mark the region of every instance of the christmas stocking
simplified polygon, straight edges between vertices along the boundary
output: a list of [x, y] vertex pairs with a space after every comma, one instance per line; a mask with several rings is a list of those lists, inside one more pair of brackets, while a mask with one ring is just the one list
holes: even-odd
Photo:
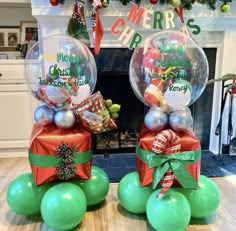
[[75, 0], [73, 12], [67, 27], [68, 34], [72, 37], [73, 37], [79, 40], [89, 47], [90, 45], [90, 40], [86, 25], [86, 23], [84, 15], [84, 0]]
[[93, 0], [92, 9], [92, 14], [93, 32], [93, 39], [94, 51], [95, 55], [97, 55], [99, 54], [100, 46], [103, 35], [103, 28], [99, 15], [99, 9], [102, 8], [103, 4], [102, 4], [101, 0]]

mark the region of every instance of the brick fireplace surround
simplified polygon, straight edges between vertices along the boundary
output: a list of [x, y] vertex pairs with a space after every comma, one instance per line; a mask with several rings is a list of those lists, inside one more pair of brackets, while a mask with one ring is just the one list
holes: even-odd
[[[206, 6], [199, 5], [195, 5], [191, 11], [185, 11], [183, 15], [187, 18], [193, 18], [197, 24], [201, 27], [201, 33], [193, 37], [200, 46], [204, 48], [217, 48], [215, 71], [215, 79], [219, 78], [225, 74], [230, 73], [236, 73], [236, 66], [234, 60], [234, 52], [236, 49], [236, 2], [232, 1], [230, 13], [223, 14], [219, 10], [219, 5], [217, 10], [213, 11], [208, 10]], [[32, 15], [38, 20], [39, 30], [39, 36], [42, 37], [54, 34], [66, 34], [66, 30], [67, 24], [72, 13], [73, 6], [72, 1], [66, 1], [65, 5], [61, 5], [57, 7], [51, 7], [48, 0], [32, 0]], [[124, 6], [117, 1], [113, 0], [110, 0], [109, 8], [100, 10], [100, 15], [104, 29], [103, 39], [101, 44], [101, 48], [121, 48], [122, 45], [116, 36], [111, 34], [110, 29], [112, 25], [118, 17], [126, 17], [131, 6], [131, 4]], [[116, 179], [118, 174], [120, 176], [135, 169], [135, 161], [133, 153], [109, 155], [98, 155], [94, 156], [93, 164], [98, 165], [105, 169], [110, 168], [110, 179]], [[213, 99], [211, 119], [210, 137], [209, 150], [216, 155], [218, 152], [218, 141], [219, 137], [215, 135], [215, 127], [219, 120], [221, 104], [220, 100], [221, 92], [221, 83], [214, 84]], [[88, 5], [85, 10], [87, 25], [90, 34], [90, 38], [92, 38], [92, 28], [90, 16], [91, 9]], [[144, 37], [158, 31], [135, 28], [136, 32], [140, 32]], [[145, 1], [142, 1], [142, 5], [148, 8], [156, 10], [160, 9], [160, 6], [150, 4], [149, 0]], [[236, 121], [236, 113], [234, 113], [234, 121]], [[236, 124], [233, 124], [235, 132], [236, 129]], [[224, 138], [223, 136], [222, 142], [224, 142]], [[227, 123], [222, 126], [227, 126]]]

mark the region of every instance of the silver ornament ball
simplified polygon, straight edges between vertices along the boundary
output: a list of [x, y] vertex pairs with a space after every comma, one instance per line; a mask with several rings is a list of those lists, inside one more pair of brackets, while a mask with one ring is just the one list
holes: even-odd
[[39, 124], [44, 126], [50, 124], [54, 122], [55, 111], [54, 110], [50, 108], [45, 105], [42, 105], [37, 108], [36, 109], [34, 113], [34, 118], [35, 122]]
[[147, 114], [146, 115], [144, 121], [145, 124], [148, 129], [158, 131], [164, 129], [167, 125], [168, 121], [168, 117], [166, 113], [159, 108], [151, 108]]
[[191, 114], [191, 113], [186, 110], [180, 110], [172, 112], [169, 116], [169, 124], [173, 130], [177, 131], [182, 132], [186, 130], [192, 126], [193, 120]]
[[187, 106], [185, 107], [180, 109], [172, 108], [170, 106], [168, 113], [169, 114], [176, 111], [188, 111], [186, 112], [190, 113], [191, 116], [191, 111], [189, 107]]
[[54, 121], [57, 126], [58, 127], [64, 129], [68, 129], [73, 127], [75, 123], [75, 118], [74, 114], [72, 110], [61, 110], [57, 112], [54, 118]]

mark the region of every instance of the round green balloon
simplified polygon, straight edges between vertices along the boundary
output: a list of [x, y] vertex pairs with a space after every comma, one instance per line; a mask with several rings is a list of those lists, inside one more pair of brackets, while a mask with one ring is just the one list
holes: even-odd
[[40, 207], [42, 199], [45, 193], [45, 192], [53, 185], [49, 183], [38, 186], [36, 186], [32, 173], [25, 173], [20, 175], [13, 180], [8, 187], [7, 192], [7, 202], [9, 206], [15, 213], [23, 215], [30, 215], [39, 214], [40, 212]]
[[212, 180], [205, 176], [201, 175], [198, 183], [200, 188], [196, 190], [179, 188], [175, 190], [177, 190], [185, 195], [188, 200], [190, 204], [191, 210], [191, 216], [197, 218], [202, 218], [207, 217], [213, 214], [214, 214], [218, 207], [220, 202], [220, 194], [217, 186]]
[[92, 166], [91, 171], [91, 178], [88, 180], [74, 180], [70, 182], [77, 184], [83, 191], [86, 197], [88, 207], [89, 206], [93, 206], [98, 204], [103, 201], [106, 197], [108, 193], [109, 189], [109, 180], [108, 176], [105, 171], [100, 168], [96, 166]]
[[191, 211], [189, 203], [185, 196], [180, 193], [173, 190], [169, 189], [161, 199], [156, 196], [160, 193], [160, 189], [153, 192], [153, 193], [149, 198], [147, 204], [146, 211], [147, 217], [150, 223], [156, 230], [161, 231], [183, 231], [188, 225], [190, 221], [191, 215]]
[[133, 172], [126, 174], [120, 181], [120, 182], [118, 186], [118, 197], [121, 204], [127, 211], [134, 213], [145, 213], [146, 211], [146, 204], [149, 197], [153, 192], [152, 188], [150, 186], [144, 187], [141, 186], [139, 176], [137, 172]]
[[41, 211], [42, 217], [45, 223], [49, 226], [59, 231], [71, 229], [75, 227], [80, 223], [83, 218], [85, 214], [87, 205], [86, 204], [86, 199], [84, 194], [82, 190], [76, 185], [72, 183], [67, 182], [63, 182], [56, 185], [50, 188], [45, 194], [42, 200], [41, 207]]

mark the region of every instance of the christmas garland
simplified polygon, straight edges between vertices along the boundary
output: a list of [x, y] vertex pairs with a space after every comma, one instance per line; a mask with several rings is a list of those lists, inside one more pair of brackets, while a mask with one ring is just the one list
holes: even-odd
[[[223, 76], [221, 78], [208, 80], [207, 85], [216, 83], [217, 82], [230, 80], [234, 80], [236, 78], [236, 74], [234, 73], [229, 73], [227, 74], [226, 74]], [[227, 91], [229, 91], [233, 89], [234, 88], [236, 88], [236, 82], [232, 82], [234, 83], [229, 84], [229, 87], [228, 85]]]
[[[160, 5], [164, 5], [167, 4], [172, 5], [175, 7], [183, 6], [184, 9], [191, 10], [193, 5], [196, 3], [206, 5], [210, 8], [208, 9], [214, 10], [216, 9], [216, 5], [217, 1], [221, 1], [223, 3], [221, 7], [224, 5], [228, 5], [233, 0], [150, 0], [150, 2], [154, 4], [159, 3]], [[123, 5], [126, 5], [133, 0], [120, 0], [119, 0]], [[142, 1], [140, 0], [134, 0], [132, 1], [134, 2], [138, 4]]]
[[[217, 2], [221, 2], [222, 4], [220, 8], [221, 12], [227, 12], [230, 10], [230, 6], [229, 4], [233, 1], [231, 0], [151, 0], [149, 1], [153, 4], [167, 5], [171, 5], [176, 8], [181, 6], [185, 9], [187, 10], [191, 10], [194, 4], [196, 3], [204, 5], [207, 5], [209, 9], [214, 10], [216, 9]], [[137, 4], [139, 4], [144, 0], [116, 0], [119, 1], [124, 5], [127, 5], [128, 3], [133, 2]], [[55, 6], [59, 4], [64, 4], [65, 0], [50, 0], [48, 1], [52, 4], [51, 5]], [[101, 0], [103, 7], [105, 8], [109, 6], [109, 0]], [[88, 0], [91, 2], [94, 0]]]
[[[183, 6], [184, 9], [191, 10], [193, 5], [196, 3], [204, 5], [206, 5], [210, 8], [208, 9], [215, 10], [216, 8], [216, 3], [220, 1], [224, 4], [228, 4], [228, 3], [233, 1], [231, 0], [179, 0], [178, 2], [180, 2], [180, 5]], [[169, 4], [173, 5], [174, 2], [176, 5], [176, 2], [175, 0], [159, 0], [159, 3], [160, 5]]]

